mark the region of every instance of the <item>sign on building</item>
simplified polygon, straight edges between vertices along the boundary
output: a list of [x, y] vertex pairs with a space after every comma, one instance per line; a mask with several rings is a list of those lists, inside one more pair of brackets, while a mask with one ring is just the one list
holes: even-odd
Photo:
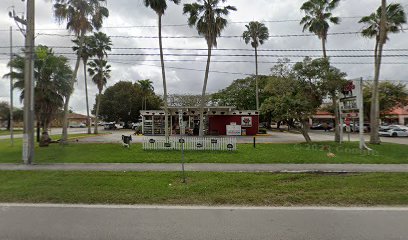
[[241, 118], [241, 126], [244, 127], [252, 127], [252, 117], [248, 116], [245, 116]]

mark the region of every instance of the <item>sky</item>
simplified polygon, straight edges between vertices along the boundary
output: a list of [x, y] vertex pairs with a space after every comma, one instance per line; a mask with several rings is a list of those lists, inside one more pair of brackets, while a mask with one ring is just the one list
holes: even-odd
[[[274, 50], [260, 52], [261, 55], [269, 55], [260, 57], [259, 74], [268, 75], [276, 59], [287, 57], [294, 62], [301, 61], [305, 56], [322, 57], [321, 42], [316, 36], [302, 36], [302, 27], [299, 22], [303, 15], [300, 8], [304, 0], [228, 0], [227, 4], [235, 6], [238, 10], [227, 17], [229, 23], [218, 42], [218, 48], [213, 51], [210, 76], [207, 89], [208, 93], [216, 92], [228, 86], [233, 80], [246, 77], [255, 72], [255, 66], [252, 48], [243, 41], [241, 37], [247, 23], [251, 21], [262, 21], [269, 29], [270, 37], [259, 50]], [[159, 58], [158, 41], [157, 16], [154, 11], [144, 6], [142, 0], [107, 0], [107, 6], [111, 14], [104, 22], [104, 26], [101, 31], [112, 37], [113, 49], [108, 59], [112, 67], [112, 76], [107, 85], [109, 87], [122, 80], [135, 82], [144, 79], [150, 79], [153, 83], [156, 93], [162, 96], [163, 90]], [[192, 0], [181, 0], [180, 6], [169, 2], [169, 6], [163, 18], [163, 36], [176, 38], [164, 38], [163, 43], [166, 54], [191, 54], [195, 56], [165, 56], [168, 94], [200, 94], [203, 84], [206, 56], [206, 41], [202, 38], [196, 38], [198, 32], [187, 25], [187, 16], [182, 13], [182, 4], [194, 2]], [[329, 34], [327, 45], [327, 50], [349, 50], [347, 51], [329, 51], [328, 54], [334, 66], [347, 73], [349, 79], [359, 78], [372, 79], [374, 74], [373, 56], [374, 40], [361, 37], [360, 34]], [[54, 51], [69, 58], [72, 66], [76, 63], [71, 48], [72, 44], [70, 35], [65, 29], [66, 23], [58, 23], [54, 18], [52, 0], [36, 0], [36, 43], [53, 47]], [[9, 72], [7, 65], [9, 54], [9, 27], [13, 26], [13, 51], [19, 54], [24, 43], [23, 35], [17, 29], [15, 22], [7, 14], [13, 5], [18, 16], [25, 12], [25, 3], [20, 0], [0, 0], [0, 76]], [[406, 31], [399, 34], [391, 34], [386, 45], [384, 55], [404, 55], [396, 57], [384, 57], [380, 80], [408, 81], [408, 35]], [[360, 32], [364, 26], [357, 22], [363, 16], [368, 15], [377, 9], [381, 0], [342, 0], [332, 14], [342, 19], [340, 24], [331, 27], [328, 33]], [[86, 113], [84, 81], [82, 70], [80, 70], [70, 106], [73, 111], [80, 113]], [[9, 79], [3, 78], [0, 82], [0, 101], [9, 101]], [[94, 104], [97, 87], [93, 83], [89, 83], [90, 108]], [[15, 105], [20, 108], [19, 91], [14, 90]], [[408, 0], [393, 1], [401, 4], [408, 12]], [[135, 36], [151, 37], [153, 38], [136, 38]], [[369, 51], [349, 51], [351, 50], [371, 50]], [[367, 57], [351, 57], [355, 55], [365, 56]], [[230, 55], [248, 55], [246, 56], [228, 56]]]

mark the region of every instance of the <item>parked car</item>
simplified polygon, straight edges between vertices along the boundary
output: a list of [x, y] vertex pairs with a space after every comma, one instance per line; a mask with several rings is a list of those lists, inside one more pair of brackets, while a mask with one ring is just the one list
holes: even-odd
[[408, 129], [395, 128], [391, 128], [389, 129], [382, 129], [379, 131], [379, 135], [381, 136], [394, 137], [408, 137]]
[[85, 128], [86, 126], [86, 124], [82, 123], [73, 123], [68, 125], [70, 126], [68, 127], [73, 128]]
[[105, 123], [104, 128], [106, 130], [116, 130], [117, 128], [116, 124], [114, 123], [116, 122], [111, 122], [109, 123]]
[[407, 127], [403, 125], [389, 125], [389, 128], [396, 129], [404, 129], [408, 130], [408, 127]]
[[325, 130], [325, 126], [326, 128], [326, 130], [330, 130], [334, 127], [331, 126], [331, 124], [325, 124], [327, 125], [321, 124], [315, 124], [313, 125], [312, 125], [310, 129], [315, 130]]
[[142, 123], [140, 122], [135, 122], [137, 123], [132, 123], [132, 129], [135, 130], [142, 126]]

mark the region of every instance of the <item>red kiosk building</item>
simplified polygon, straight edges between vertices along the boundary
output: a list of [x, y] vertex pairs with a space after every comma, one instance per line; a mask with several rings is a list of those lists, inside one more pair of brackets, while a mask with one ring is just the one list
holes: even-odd
[[[247, 135], [257, 135], [259, 124], [259, 112], [254, 110], [236, 110], [235, 107], [205, 107], [204, 116], [204, 127], [205, 135], [221, 136], [226, 135], [230, 136]], [[198, 131], [200, 122], [200, 107], [169, 107], [169, 126], [171, 135], [198, 135]], [[165, 125], [165, 114], [164, 110], [147, 110], [145, 111], [141, 111], [142, 123], [142, 133], [145, 135], [151, 135], [156, 136], [164, 135]], [[185, 128], [180, 130], [179, 123], [180, 114], [183, 118], [182, 120]]]

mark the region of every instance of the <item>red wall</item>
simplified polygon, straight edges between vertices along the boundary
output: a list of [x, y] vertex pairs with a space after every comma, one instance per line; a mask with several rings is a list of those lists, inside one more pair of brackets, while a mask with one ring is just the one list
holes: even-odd
[[[218, 132], [218, 135], [226, 135], [226, 125], [230, 125], [231, 122], [236, 122], [237, 125], [241, 125], [241, 117], [245, 117], [250, 115], [243, 116], [239, 115], [240, 116], [230, 115], [212, 115], [214, 116], [209, 116], [209, 133], [212, 134]], [[251, 115], [252, 119], [252, 127], [243, 128], [241, 129], [246, 129], [246, 134], [249, 135], [256, 135], [258, 130], [259, 120], [259, 116], [255, 115]]]

